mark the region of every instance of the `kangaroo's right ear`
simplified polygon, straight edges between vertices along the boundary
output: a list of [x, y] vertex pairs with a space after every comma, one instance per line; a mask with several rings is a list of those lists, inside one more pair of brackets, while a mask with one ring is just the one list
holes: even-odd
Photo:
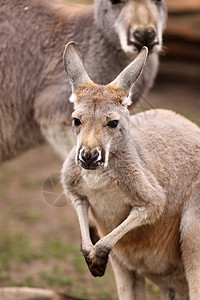
[[69, 42], [65, 47], [64, 53], [63, 56], [65, 69], [69, 77], [70, 81], [72, 85], [72, 91], [74, 92], [82, 86], [92, 82], [87, 73], [83, 65], [81, 55], [75, 43], [73, 42]]
[[148, 49], [147, 47], [143, 47], [142, 49], [133, 62], [132, 62], [118, 75], [116, 79], [112, 81], [109, 85], [113, 86], [116, 88], [122, 89], [125, 92], [127, 96], [122, 103], [122, 105], [127, 106], [131, 104], [131, 100], [135, 81], [139, 78], [142, 73], [147, 57], [148, 53]]

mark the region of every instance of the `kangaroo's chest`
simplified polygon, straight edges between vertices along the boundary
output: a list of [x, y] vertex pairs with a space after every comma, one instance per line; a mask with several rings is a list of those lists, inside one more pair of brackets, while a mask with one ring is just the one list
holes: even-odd
[[[159, 274], [168, 272], [175, 265], [180, 261], [179, 244], [179, 227], [180, 221], [178, 216], [164, 216], [160, 221], [155, 224], [138, 227], [130, 231], [117, 243], [112, 251], [118, 258], [121, 262], [132, 269], [136, 269], [147, 276], [150, 273]], [[128, 215], [134, 204], [134, 199], [129, 199], [125, 194], [118, 186], [116, 181], [108, 176], [91, 175], [84, 177], [85, 188], [85, 193], [88, 198], [94, 218], [96, 222], [101, 235], [103, 236], [107, 234], [120, 224]]]
[[130, 211], [131, 207], [129, 203], [129, 200], [124, 193], [119, 187], [115, 179], [109, 174], [104, 174], [93, 172], [87, 172], [87, 175], [83, 176], [84, 182], [84, 193], [87, 197], [90, 204], [91, 209], [100, 231], [104, 236], [111, 231], [123, 221], [128, 215]]

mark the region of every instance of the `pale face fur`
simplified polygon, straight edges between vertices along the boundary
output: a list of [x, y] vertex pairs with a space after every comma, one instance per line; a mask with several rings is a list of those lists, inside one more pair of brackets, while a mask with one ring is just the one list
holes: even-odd
[[[125, 52], [130, 54], [137, 53], [143, 46], [147, 46], [150, 52], [156, 53], [161, 51], [162, 47], [162, 34], [166, 24], [166, 19], [167, 15], [166, 8], [164, 1], [152, 0], [126, 0], [122, 1], [110, 0], [98, 0], [96, 4], [96, 18], [98, 22], [102, 24], [102, 28], [107, 30], [105, 33], [109, 36], [117, 35], [120, 42], [122, 48]], [[102, 4], [104, 7], [103, 15], [99, 10], [98, 7], [101, 7]]]
[[[99, 167], [107, 167], [109, 158], [109, 154], [116, 146], [119, 147], [122, 140], [122, 135], [124, 131], [128, 135], [128, 109], [118, 100], [126, 97], [125, 93], [110, 86], [98, 86], [94, 84], [88, 84], [88, 85], [76, 91], [71, 98], [75, 103], [75, 110], [72, 115], [73, 121], [73, 131], [76, 138], [76, 162], [86, 169], [95, 169]], [[96, 155], [94, 159], [84, 160], [84, 154], [93, 156], [94, 152]], [[107, 99], [106, 106], [105, 103], [105, 99]], [[124, 143], [124, 136], [123, 141]]]

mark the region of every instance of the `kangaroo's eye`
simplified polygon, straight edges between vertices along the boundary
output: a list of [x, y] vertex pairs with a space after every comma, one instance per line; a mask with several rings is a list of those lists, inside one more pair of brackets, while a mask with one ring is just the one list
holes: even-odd
[[75, 118], [73, 118], [73, 124], [77, 127], [81, 125], [82, 124], [80, 120], [81, 119]]
[[112, 128], [116, 128], [118, 126], [119, 120], [111, 120], [113, 121], [109, 121], [107, 124], [108, 127]]
[[122, 0], [111, 0], [111, 2], [113, 5], [117, 4], [122, 3]]

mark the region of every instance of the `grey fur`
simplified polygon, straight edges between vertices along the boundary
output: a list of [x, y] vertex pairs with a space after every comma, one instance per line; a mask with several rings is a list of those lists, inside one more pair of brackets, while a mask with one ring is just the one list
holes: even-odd
[[[68, 100], [70, 93], [69, 83], [64, 73], [62, 54], [66, 42], [73, 40], [77, 42], [82, 54], [87, 71], [92, 80], [104, 84], [113, 80], [132, 59], [137, 51], [133, 48], [132, 53], [126, 53], [122, 50], [113, 22], [124, 8], [121, 4], [112, 8], [110, 0], [95, 0], [95, 18], [92, 6], [76, 5], [59, 1], [33, 0], [0, 0], [0, 161], [14, 157], [23, 151], [42, 141], [44, 136], [50, 142], [58, 153], [62, 156], [66, 154], [73, 143], [70, 130], [72, 105]], [[157, 71], [158, 56], [157, 51], [149, 56], [144, 74], [138, 83], [139, 92], [134, 95], [136, 101], [147, 92], [152, 85]], [[162, 32], [166, 18], [166, 11], [163, 3], [160, 7], [156, 8], [157, 16], [155, 22]], [[137, 0], [126, 0], [124, 5], [136, 5]], [[153, 1], [141, 0], [141, 5], [153, 5]]]
[[[195, 300], [200, 299], [200, 128], [188, 120], [170, 111], [158, 109], [147, 111], [130, 117], [127, 109], [122, 105], [125, 93], [111, 84], [101, 86], [91, 83], [85, 87], [74, 91], [76, 97], [74, 117], [80, 119], [81, 123], [74, 124], [73, 128], [76, 139], [76, 145], [67, 157], [62, 170], [62, 181], [67, 197], [75, 207], [79, 221], [82, 240], [82, 250], [92, 276], [103, 276], [105, 271], [109, 255], [113, 268], [120, 300], [146, 300], [144, 276], [148, 278], [160, 287], [166, 300]], [[98, 229], [101, 238], [94, 246], [89, 236], [88, 213], [89, 208]], [[140, 73], [133, 63], [124, 71], [136, 74]], [[111, 121], [119, 121], [117, 126], [109, 126]], [[127, 79], [128, 75], [123, 73], [122, 79]]]
[[[72, 85], [72, 90], [77, 89], [86, 84], [91, 83], [91, 81], [87, 74], [83, 65], [82, 59], [78, 49], [75, 43], [71, 42], [69, 42], [66, 46], [64, 52], [63, 57], [65, 69], [69, 77], [70, 81]], [[74, 65], [80, 66], [78, 68], [74, 68]], [[69, 55], [66, 55], [66, 51], [67, 53]]]

